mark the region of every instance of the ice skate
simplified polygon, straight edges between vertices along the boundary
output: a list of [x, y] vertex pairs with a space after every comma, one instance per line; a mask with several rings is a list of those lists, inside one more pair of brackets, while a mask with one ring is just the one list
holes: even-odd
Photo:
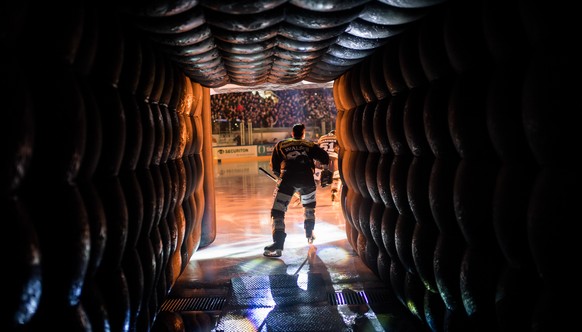
[[281, 257], [283, 249], [282, 246], [281, 246], [276, 243], [274, 243], [270, 245], [265, 247], [263, 255], [267, 257]]
[[273, 238], [274, 242], [272, 244], [265, 247], [263, 255], [267, 257], [281, 257], [283, 249], [284, 249], [284, 242], [287, 234], [279, 231], [277, 231], [273, 234]]
[[306, 230], [306, 236], [308, 243], [309, 244], [313, 244], [313, 243], [316, 238], [313, 231], [312, 230], [310, 231]]

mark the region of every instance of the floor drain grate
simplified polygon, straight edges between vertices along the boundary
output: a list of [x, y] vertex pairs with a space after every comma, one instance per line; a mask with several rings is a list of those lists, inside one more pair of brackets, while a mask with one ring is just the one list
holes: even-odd
[[385, 303], [390, 297], [390, 293], [384, 290], [368, 292], [364, 291], [358, 291], [344, 290], [342, 291], [328, 294], [328, 300], [331, 305], [349, 305], [366, 304]]
[[222, 310], [226, 302], [226, 298], [222, 297], [190, 297], [188, 298], [174, 298], [166, 299], [161, 306], [161, 310], [164, 311], [178, 312], [185, 311], [211, 311]]

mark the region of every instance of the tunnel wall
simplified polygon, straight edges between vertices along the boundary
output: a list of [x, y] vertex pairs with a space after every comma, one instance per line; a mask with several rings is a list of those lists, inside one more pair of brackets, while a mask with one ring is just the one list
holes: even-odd
[[43, 330], [76, 331], [146, 331], [151, 329], [161, 304], [194, 252], [213, 242], [216, 233], [213, 183], [211, 126], [207, 124], [210, 115], [209, 90], [192, 81], [165, 57], [125, 26], [110, 9], [91, 7], [78, 3], [47, 4], [21, 2], [8, 4], [11, 20], [3, 20], [2, 49], [0, 56], [0, 98], [3, 102], [1, 129], [7, 139], [1, 146], [2, 161], [0, 213], [4, 227], [1, 247], [4, 259], [4, 302], [7, 309], [1, 314], [0, 331], [39, 331]]
[[[341, 147], [342, 205], [348, 240], [361, 259], [393, 290], [395, 298], [431, 330], [538, 331], [566, 330], [577, 323], [576, 226], [581, 198], [580, 149], [581, 92], [578, 11], [540, 1], [452, 1], [422, 20], [416, 27], [390, 39], [382, 49], [333, 82], [338, 116], [336, 125]], [[208, 90], [184, 76], [168, 59], [119, 21], [109, 8], [86, 7], [83, 3], [32, 3], [7, 1], [1, 11], [0, 96], [2, 101], [0, 199], [5, 294], [0, 324], [2, 330], [148, 330], [153, 323], [160, 305], [193, 251], [212, 242], [216, 234], [210, 151]]]
[[568, 301], [576, 284], [574, 278], [572, 220], [580, 219], [577, 206], [580, 199], [580, 165], [577, 160], [581, 109], [579, 52], [573, 49], [573, 22], [564, 11], [538, 2], [502, 1], [452, 1], [416, 26], [389, 40], [383, 48], [336, 80], [333, 89], [338, 113], [336, 125], [341, 149], [342, 205], [348, 240], [363, 262], [383, 280], [401, 304], [432, 331], [552, 331], [575, 323], [572, 307], [559, 305]]

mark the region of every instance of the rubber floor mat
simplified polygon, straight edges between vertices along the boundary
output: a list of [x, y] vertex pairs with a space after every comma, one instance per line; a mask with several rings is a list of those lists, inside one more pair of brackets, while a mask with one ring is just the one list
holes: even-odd
[[[355, 295], [349, 298], [346, 292], [338, 294], [331, 288], [326, 287], [326, 283], [320, 274], [314, 273], [295, 275], [244, 276], [231, 279], [231, 293], [216, 327], [214, 332], [255, 331], [274, 331], [289, 332], [312, 331], [346, 332], [354, 330], [349, 327], [357, 314], [351, 311], [345, 304], [349, 302], [360, 303], [366, 303], [366, 296], [356, 292], [348, 292]], [[338, 296], [343, 296], [342, 300], [338, 300]]]
[[282, 306], [289, 305], [312, 304], [319, 302], [327, 302], [327, 297], [325, 283], [320, 274], [307, 274], [305, 279], [300, 279], [298, 275], [280, 275], [258, 276], [245, 276], [232, 279], [232, 292], [228, 303], [229, 307], [272, 307], [276, 305]]

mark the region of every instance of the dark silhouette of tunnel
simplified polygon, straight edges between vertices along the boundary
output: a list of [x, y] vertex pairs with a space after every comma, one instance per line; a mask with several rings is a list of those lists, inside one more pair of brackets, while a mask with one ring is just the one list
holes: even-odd
[[579, 19], [573, 5], [537, 0], [280, 1], [221, 2], [184, 0], [107, 2], [86, 0], [73, 3], [6, 1], [0, 8], [0, 94], [2, 102], [1, 187], [0, 213], [3, 223], [4, 304], [0, 324], [2, 331], [78, 330], [149, 331], [153, 326], [160, 306], [195, 251], [211, 244], [216, 236], [209, 89], [231, 84], [251, 87], [270, 84], [289, 85], [302, 81], [332, 82], [337, 113], [336, 126], [341, 148], [340, 171], [344, 185], [341, 205], [348, 227], [346, 236], [362, 261], [393, 290], [401, 304], [433, 331], [552, 331], [576, 324], [577, 294], [574, 224], [580, 220], [577, 205], [581, 201], [580, 150], [581, 88]]

